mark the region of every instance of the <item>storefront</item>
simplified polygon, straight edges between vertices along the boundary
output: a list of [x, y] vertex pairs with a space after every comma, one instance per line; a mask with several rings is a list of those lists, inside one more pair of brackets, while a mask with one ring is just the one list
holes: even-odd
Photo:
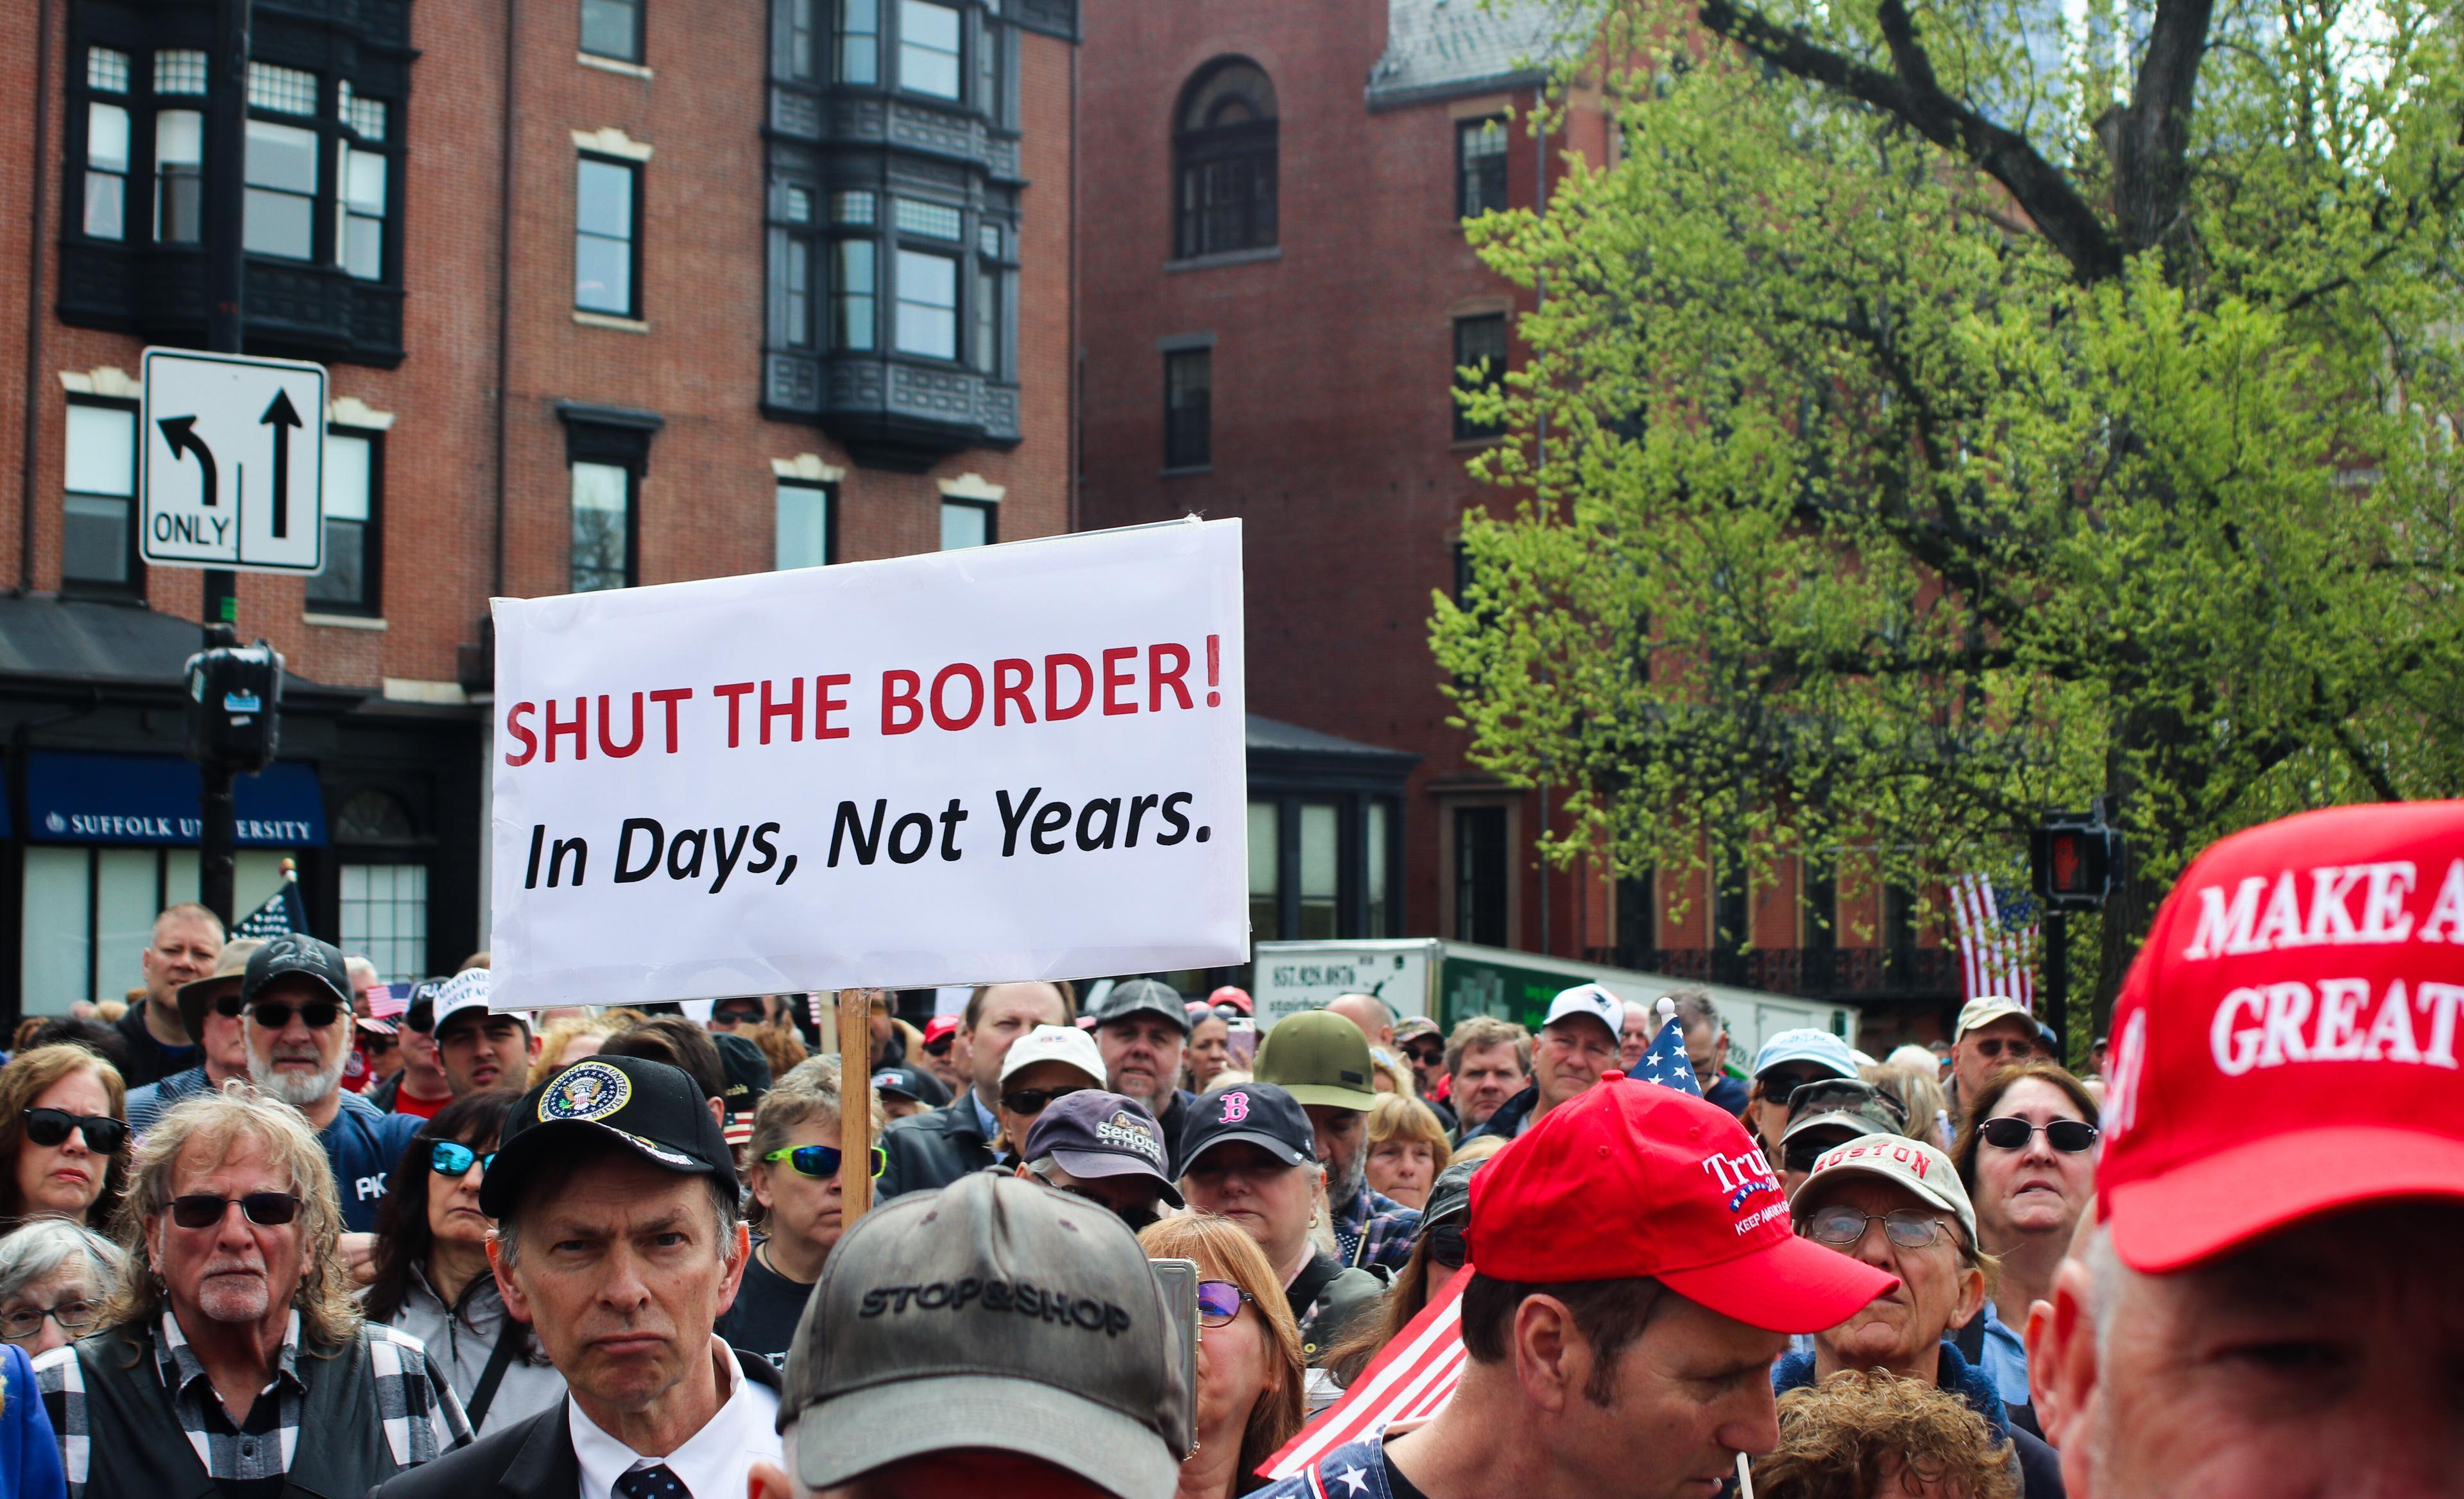
[[[0, 938], [16, 946], [0, 989], [0, 1017], [64, 1012], [77, 999], [122, 998], [141, 982], [139, 960], [157, 911], [198, 894], [199, 771], [181, 755], [183, 663], [199, 647], [197, 626], [133, 606], [34, 598], [0, 599], [0, 728], [8, 793], [0, 812]], [[277, 889], [285, 860], [295, 863], [313, 932], [371, 959], [389, 981], [449, 971], [478, 943], [479, 723], [477, 710], [407, 703], [287, 676], [280, 757], [266, 772], [236, 781], [236, 914], [245, 915]]]

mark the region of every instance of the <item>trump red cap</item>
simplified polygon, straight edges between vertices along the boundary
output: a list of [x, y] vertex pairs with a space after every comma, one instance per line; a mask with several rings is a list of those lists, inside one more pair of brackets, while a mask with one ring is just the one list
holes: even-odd
[[1787, 1199], [1757, 1148], [1734, 1116], [1696, 1096], [1608, 1072], [1602, 1082], [1544, 1115], [1471, 1179], [1469, 1259], [1484, 1277], [1534, 1284], [1649, 1277], [1715, 1312], [1770, 1332], [1802, 1333], [1832, 1328], [1898, 1283], [1891, 1275], [1793, 1235]]
[[2342, 807], [2295, 816], [2219, 840], [2189, 866], [2161, 908], [2113, 1010], [2099, 1206], [2121, 1260], [2151, 1274], [2199, 1264], [2311, 1216], [2408, 1198], [2464, 1200], [2464, 1077], [2459, 1077], [2459, 1021], [2464, 1019], [2464, 801]]

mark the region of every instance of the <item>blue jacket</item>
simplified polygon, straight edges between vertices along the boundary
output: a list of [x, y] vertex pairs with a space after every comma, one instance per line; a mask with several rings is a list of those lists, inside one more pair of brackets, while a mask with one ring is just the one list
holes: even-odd
[[1362, 1440], [1333, 1448], [1305, 1471], [1252, 1491], [1245, 1499], [1393, 1499], [1387, 1481], [1382, 1431]]
[[335, 1118], [319, 1135], [335, 1177], [345, 1231], [363, 1232], [374, 1230], [378, 1207], [388, 1191], [390, 1174], [398, 1168], [409, 1140], [426, 1121], [415, 1115], [382, 1113], [358, 1094], [343, 1090], [339, 1095], [340, 1107]]
[[[2067, 1499], [2055, 1450], [2037, 1437], [2013, 1424], [1993, 1381], [1982, 1369], [1969, 1364], [1947, 1338], [1939, 1346], [1938, 1387], [1959, 1396], [1985, 1420], [1995, 1442], [2011, 1441], [2021, 1474], [2023, 1499]], [[1772, 1368], [1772, 1382], [1775, 1394], [1815, 1384], [1815, 1356], [1810, 1352], [1786, 1354]]]
[[0, 1406], [0, 1499], [66, 1499], [65, 1476], [56, 1437], [37, 1388], [27, 1354], [13, 1344], [0, 1346], [0, 1377], [5, 1377], [5, 1406]]

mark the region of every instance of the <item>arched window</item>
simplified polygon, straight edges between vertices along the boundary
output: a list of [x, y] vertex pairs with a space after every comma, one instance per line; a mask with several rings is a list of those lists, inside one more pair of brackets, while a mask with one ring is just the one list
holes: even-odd
[[402, 801], [386, 791], [364, 787], [345, 799], [335, 814], [334, 841], [346, 844], [380, 844], [411, 842], [417, 837], [410, 813]]
[[1209, 65], [1187, 86], [1175, 120], [1176, 256], [1182, 258], [1272, 246], [1277, 243], [1277, 121], [1273, 86], [1265, 72], [1247, 59], [1229, 58]]

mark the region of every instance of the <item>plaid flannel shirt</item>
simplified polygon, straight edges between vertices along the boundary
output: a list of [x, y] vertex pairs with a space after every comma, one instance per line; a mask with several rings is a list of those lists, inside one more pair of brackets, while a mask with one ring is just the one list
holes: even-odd
[[[296, 1310], [290, 1314], [274, 1378], [263, 1392], [278, 1396], [278, 1415], [274, 1432], [264, 1437], [240, 1431], [231, 1421], [201, 1361], [167, 1310], [161, 1317], [154, 1341], [156, 1372], [171, 1394], [181, 1426], [210, 1479], [247, 1482], [287, 1474], [297, 1454], [306, 1387], [297, 1371], [300, 1318]], [[417, 1338], [382, 1324], [363, 1324], [359, 1334], [365, 1344], [376, 1405], [393, 1459], [403, 1468], [424, 1464], [473, 1440], [460, 1402]], [[72, 1343], [42, 1355], [33, 1362], [39, 1390], [54, 1410], [70, 1499], [83, 1499], [93, 1439], [114, 1440], [114, 1433], [93, 1433], [87, 1416], [83, 1370]]]
[[1334, 1215], [1333, 1228], [1342, 1263], [1348, 1266], [1381, 1267], [1399, 1273], [1407, 1261], [1418, 1238], [1421, 1213], [1363, 1186], [1353, 1203]]

